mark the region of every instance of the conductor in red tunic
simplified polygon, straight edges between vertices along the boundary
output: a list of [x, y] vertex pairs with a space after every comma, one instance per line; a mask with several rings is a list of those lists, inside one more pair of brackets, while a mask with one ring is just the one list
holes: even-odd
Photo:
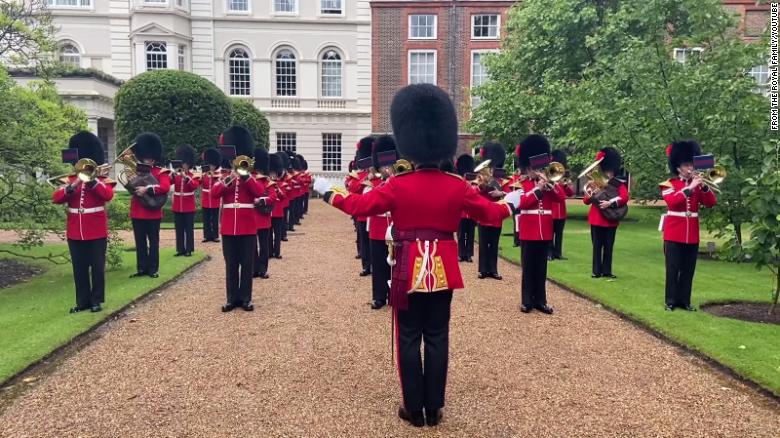
[[[455, 110], [447, 94], [435, 86], [428, 84], [405, 86], [394, 98], [390, 109], [392, 125], [400, 157], [412, 162], [415, 170], [399, 174], [364, 195], [356, 194], [342, 190], [335, 192], [318, 185], [328, 203], [351, 215], [368, 216], [390, 211], [393, 219], [392, 231], [394, 264], [389, 304], [395, 308], [398, 368], [403, 396], [403, 406], [399, 408], [398, 416], [416, 427], [437, 425], [441, 420], [447, 374], [450, 307], [454, 289], [464, 288], [459, 269], [457, 243], [454, 238], [463, 210], [480, 221], [499, 222], [511, 214], [511, 207], [505, 203], [493, 203], [482, 197], [459, 176], [442, 172], [439, 168], [441, 161], [452, 160], [457, 148], [458, 128]], [[421, 340], [424, 344], [424, 366], [420, 352]]]
[[[76, 306], [69, 310], [74, 313], [89, 309], [93, 312], [99, 312], [105, 296], [105, 265], [108, 230], [108, 220], [105, 204], [113, 198], [115, 182], [103, 176], [97, 176], [85, 182], [80, 179], [78, 174], [67, 176], [66, 184], [59, 188], [52, 194], [54, 204], [67, 204], [67, 230], [66, 235], [70, 253], [76, 291]], [[91, 132], [81, 131], [69, 139], [69, 148], [78, 150], [78, 159], [89, 158], [99, 165], [105, 162], [104, 148], [101, 141]]]

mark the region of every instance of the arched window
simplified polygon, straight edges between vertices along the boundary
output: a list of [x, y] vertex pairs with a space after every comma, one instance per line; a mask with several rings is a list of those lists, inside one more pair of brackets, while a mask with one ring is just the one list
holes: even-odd
[[146, 70], [168, 69], [167, 58], [167, 46], [165, 42], [146, 42]]
[[297, 63], [295, 55], [290, 49], [283, 49], [278, 52], [275, 58], [275, 70], [276, 92], [276, 96], [297, 96]]
[[330, 49], [324, 52], [321, 58], [321, 91], [322, 97], [342, 97], [342, 59], [340, 54], [334, 50]]
[[70, 43], [64, 43], [60, 48], [60, 52], [59, 59], [61, 63], [78, 67], [80, 64], [80, 54], [78, 48], [74, 44]]
[[228, 57], [229, 61], [229, 94], [236, 96], [247, 96], [251, 95], [251, 60], [247, 51], [241, 48], [236, 48], [231, 50]]

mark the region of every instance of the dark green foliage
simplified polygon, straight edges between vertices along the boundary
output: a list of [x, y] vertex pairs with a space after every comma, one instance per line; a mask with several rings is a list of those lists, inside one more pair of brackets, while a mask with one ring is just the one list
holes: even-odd
[[229, 101], [231, 101], [233, 118], [231, 124], [242, 126], [248, 129], [252, 135], [255, 141], [256, 147], [262, 147], [268, 150], [269, 144], [269, 139], [270, 123], [264, 114], [248, 100], [234, 98]]

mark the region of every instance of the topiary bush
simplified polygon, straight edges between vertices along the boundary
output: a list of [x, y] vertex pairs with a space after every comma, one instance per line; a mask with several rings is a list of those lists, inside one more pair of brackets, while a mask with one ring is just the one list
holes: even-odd
[[172, 158], [175, 148], [182, 144], [192, 144], [199, 152], [204, 148], [215, 144], [220, 133], [230, 125], [232, 120], [232, 106], [230, 101], [221, 90], [208, 80], [192, 73], [175, 70], [157, 70], [141, 74], [126, 82], [119, 90], [115, 99], [116, 124], [118, 151], [130, 145], [139, 133], [147, 131], [157, 133], [163, 141], [165, 157]]
[[231, 101], [233, 118], [232, 119], [232, 124], [243, 126], [251, 132], [257, 146], [262, 147], [268, 150], [269, 140], [270, 123], [264, 114], [248, 100], [234, 98], [229, 101]]

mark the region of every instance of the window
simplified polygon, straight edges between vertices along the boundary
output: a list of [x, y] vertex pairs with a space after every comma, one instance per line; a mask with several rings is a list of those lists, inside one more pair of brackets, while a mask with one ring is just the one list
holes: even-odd
[[239, 48], [235, 48], [229, 54], [229, 94], [235, 96], [247, 96], [251, 95], [251, 77], [250, 66], [251, 60], [246, 50]]
[[437, 15], [409, 15], [409, 39], [437, 39]]
[[274, 13], [297, 13], [297, 0], [274, 0]]
[[186, 0], [176, 0], [176, 6], [180, 8], [186, 8]]
[[342, 62], [340, 54], [334, 50], [327, 50], [323, 55], [321, 59], [321, 91], [322, 97], [342, 97]]
[[66, 43], [61, 46], [60, 51], [59, 61], [64, 64], [73, 66], [78, 67], [80, 66], [80, 54], [78, 48], [74, 44], [70, 43]]
[[[487, 71], [483, 63], [487, 52], [472, 52], [471, 67], [471, 88], [475, 88], [485, 83], [488, 79]], [[480, 96], [472, 96], [471, 99], [472, 107], [478, 106], [480, 102]]]
[[228, 11], [233, 12], [249, 12], [249, 0], [228, 0]]
[[165, 42], [146, 42], [146, 67], [147, 71], [161, 69], [167, 69], [167, 47]]
[[178, 69], [182, 71], [186, 69], [185, 61], [186, 63], [185, 50], [186, 50], [184, 45], [179, 45], [177, 51], [178, 49]]
[[144, 4], [159, 5], [167, 5], [168, 1], [169, 0], [144, 0]]
[[437, 55], [436, 51], [410, 51], [409, 54], [408, 81], [409, 84], [414, 84], [425, 83], [436, 84], [436, 59]]
[[291, 50], [283, 49], [277, 53], [275, 63], [276, 96], [296, 96], [297, 91], [296, 87], [297, 83], [296, 70], [297, 65], [295, 56]]
[[343, 12], [342, 7], [342, 0], [321, 0], [321, 6], [320, 10], [321, 14], [326, 15], [342, 15]]
[[489, 15], [472, 15], [472, 39], [499, 39], [499, 26], [500, 22], [499, 15], [495, 14]]
[[692, 48], [674, 48], [674, 59], [678, 62], [684, 64], [695, 57], [699, 56], [703, 49], [699, 47]]
[[72, 7], [87, 8], [92, 6], [91, 0], [46, 0], [46, 5], [53, 7]]
[[296, 152], [297, 148], [297, 142], [296, 133], [291, 133], [287, 132], [285, 133], [280, 132], [276, 134], [277, 152], [285, 151], [289, 151]]
[[322, 150], [323, 171], [341, 171], [341, 157], [342, 135], [339, 133], [323, 133], [322, 138], [323, 152]]
[[750, 70], [748, 74], [755, 79], [757, 85], [756, 92], [768, 95], [769, 75], [769, 69], [768, 65], [757, 65]]

